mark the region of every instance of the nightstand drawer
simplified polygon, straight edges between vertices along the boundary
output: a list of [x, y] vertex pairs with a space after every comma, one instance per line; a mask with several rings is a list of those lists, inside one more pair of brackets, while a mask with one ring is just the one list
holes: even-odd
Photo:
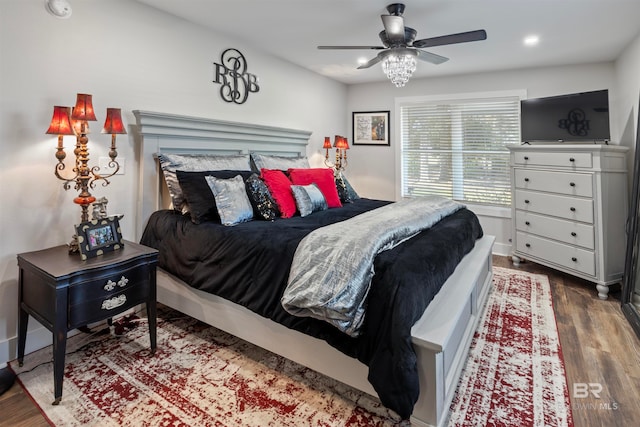
[[584, 273], [588, 275], [595, 276], [595, 252], [568, 245], [520, 232], [517, 232], [517, 252], [525, 255], [525, 257], [530, 256], [550, 261], [564, 267]]
[[591, 250], [595, 250], [594, 226], [572, 221], [516, 210], [516, 217], [515, 221], [517, 230], [557, 240], [573, 245], [577, 245]]
[[550, 152], [528, 151], [514, 152], [514, 163], [520, 165], [533, 165], [549, 167], [586, 168], [592, 168], [593, 165], [592, 154], [584, 152]]
[[523, 190], [516, 190], [514, 204], [515, 208], [520, 210], [544, 214], [564, 218], [575, 221], [579, 221], [587, 223], [593, 223], [594, 218], [593, 207], [593, 200], [573, 197], [549, 194]]
[[568, 195], [572, 195], [593, 198], [593, 175], [586, 173], [557, 172], [525, 169], [514, 169], [514, 176], [515, 186], [518, 188], [540, 191], [544, 191]]
[[69, 329], [108, 318], [136, 305], [147, 301], [150, 290], [150, 284], [148, 280], [144, 280], [136, 283], [125, 288], [118, 288], [117, 290], [101, 296], [94, 294], [91, 298], [87, 298], [83, 300], [76, 300], [77, 304], [69, 303]]
[[146, 264], [142, 264], [115, 272], [111, 271], [107, 271], [96, 277], [89, 280], [71, 285], [69, 289], [69, 304], [73, 306], [78, 304], [83, 301], [94, 299], [104, 298], [135, 286], [142, 282], [148, 282], [150, 273], [150, 269]]

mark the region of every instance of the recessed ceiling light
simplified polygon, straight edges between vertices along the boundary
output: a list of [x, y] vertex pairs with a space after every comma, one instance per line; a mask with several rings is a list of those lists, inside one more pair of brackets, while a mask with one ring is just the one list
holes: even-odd
[[536, 35], [532, 35], [524, 38], [524, 44], [527, 46], [534, 46], [538, 44], [539, 42], [539, 37]]

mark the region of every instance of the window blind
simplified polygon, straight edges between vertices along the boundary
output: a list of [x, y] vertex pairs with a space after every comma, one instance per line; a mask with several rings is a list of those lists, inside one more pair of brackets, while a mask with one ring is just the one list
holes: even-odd
[[401, 193], [403, 197], [411, 197], [434, 194], [465, 202], [506, 206], [511, 204], [509, 158], [507, 144], [520, 144], [520, 109], [519, 98], [515, 96], [504, 98], [460, 100], [440, 102], [426, 102], [400, 106], [401, 148]]

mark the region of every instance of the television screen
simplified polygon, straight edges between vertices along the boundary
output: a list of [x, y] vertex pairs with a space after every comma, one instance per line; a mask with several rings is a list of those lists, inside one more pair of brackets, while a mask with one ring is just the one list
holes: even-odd
[[597, 91], [526, 100], [521, 100], [521, 134], [522, 142], [580, 142], [589, 141], [594, 142], [610, 140], [608, 90]]

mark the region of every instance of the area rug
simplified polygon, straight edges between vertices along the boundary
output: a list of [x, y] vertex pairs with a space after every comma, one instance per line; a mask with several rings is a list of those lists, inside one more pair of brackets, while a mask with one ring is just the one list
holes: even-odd
[[449, 426], [573, 426], [573, 422], [565, 371], [553, 308], [550, 286], [547, 276], [494, 267], [494, 288], [489, 298], [481, 323], [474, 337], [471, 350], [451, 406]]
[[[392, 426], [409, 425], [380, 404], [378, 400], [331, 379], [167, 308], [159, 309], [158, 350], [151, 358], [145, 320], [126, 318], [117, 322], [117, 336], [112, 330], [90, 335], [80, 334], [68, 340], [62, 403], [53, 407], [53, 379], [50, 347], [28, 355], [22, 368], [12, 361], [11, 368], [19, 374], [18, 379], [52, 425], [57, 426], [338, 426]], [[547, 278], [495, 267], [493, 290], [452, 405], [451, 426], [538, 426], [546, 425], [571, 426], [572, 422], [562, 361]]]

